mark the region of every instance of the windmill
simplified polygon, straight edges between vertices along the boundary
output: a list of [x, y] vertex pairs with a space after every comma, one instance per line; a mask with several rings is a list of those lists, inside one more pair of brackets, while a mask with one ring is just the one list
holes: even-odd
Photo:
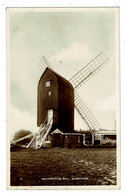
[[[81, 98], [78, 93], [77, 90], [78, 89], [93, 76], [102, 68], [109, 63], [109, 59], [107, 58], [103, 52], [102, 52], [98, 55], [78, 72], [70, 79], [69, 78], [69, 82], [73, 85], [75, 94], [75, 107], [78, 112], [82, 118], [85, 122], [87, 126], [90, 130], [94, 130], [98, 131], [101, 127], [100, 123], [97, 120]], [[53, 70], [53, 69], [45, 57], [42, 57], [38, 63], [37, 65], [40, 69], [42, 71], [47, 67], [48, 67]]]
[[[92, 113], [83, 101], [78, 94], [77, 89], [79, 88], [93, 76], [103, 67], [109, 63], [109, 59], [107, 58], [103, 52], [102, 52], [97, 56], [85, 66], [70, 79], [69, 81], [72, 85], [74, 89], [75, 98], [74, 101], [74, 105], [76, 109], [90, 130], [91, 131], [96, 130], [94, 131], [98, 131], [101, 127], [99, 123]], [[51, 129], [53, 121], [53, 119], [50, 119], [50, 122], [46, 123], [42, 123], [37, 133], [33, 135], [33, 137], [31, 141], [28, 145], [27, 147], [40, 148], [45, 140]], [[43, 73], [47, 67], [53, 70], [49, 63], [45, 57], [42, 57], [38, 63], [37, 65], [38, 67], [42, 72]], [[15, 143], [24, 139], [28, 137], [29, 136], [25, 136], [27, 137], [21, 138], [17, 141], [13, 141], [13, 143]], [[29, 138], [31, 135], [30, 133], [30, 135]]]

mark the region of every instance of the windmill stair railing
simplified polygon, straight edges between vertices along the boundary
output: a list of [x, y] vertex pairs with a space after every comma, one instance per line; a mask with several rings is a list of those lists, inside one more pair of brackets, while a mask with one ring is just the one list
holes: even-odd
[[52, 127], [53, 122], [53, 118], [51, 118], [50, 122], [41, 126], [42, 127], [38, 130], [40, 131], [36, 133], [30, 142], [27, 146], [27, 148], [35, 148], [36, 149], [41, 148]]

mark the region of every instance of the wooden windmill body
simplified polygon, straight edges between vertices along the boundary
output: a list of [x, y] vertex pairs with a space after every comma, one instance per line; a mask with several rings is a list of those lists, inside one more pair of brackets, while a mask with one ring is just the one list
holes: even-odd
[[[77, 89], [83, 85], [86, 82], [94, 75], [104, 66], [109, 63], [109, 61], [106, 57], [102, 51], [101, 53], [85, 66], [69, 80], [69, 82], [65, 79], [63, 80], [61, 76], [54, 72], [53, 69], [48, 62], [45, 57], [42, 57], [39, 62], [38, 65], [42, 72], [42, 76], [44, 76], [46, 71], [50, 72], [56, 76], [52, 76], [57, 78], [58, 81], [58, 76], [64, 83], [69, 83], [69, 89], [70, 93], [66, 94], [67, 98], [67, 100], [69, 103], [69, 108], [66, 110], [65, 111], [63, 115], [65, 115], [65, 112], [72, 110], [71, 115], [69, 114], [70, 119], [65, 120], [65, 124], [67, 124], [67, 126], [64, 126], [61, 130], [61, 126], [57, 123], [55, 127], [54, 128], [54, 123], [55, 121], [51, 107], [48, 107], [48, 112], [49, 110], [51, 114], [49, 118], [50, 119], [48, 119], [46, 111], [46, 120], [45, 118], [41, 118], [41, 113], [39, 113], [39, 109], [41, 103], [40, 104], [41, 99], [38, 99], [38, 118], [37, 123], [38, 121], [39, 130], [33, 136], [33, 138], [27, 147], [41, 148], [44, 142], [51, 131], [53, 129], [59, 128], [60, 130], [64, 132], [72, 132], [74, 126], [72, 122], [71, 124], [73, 125], [69, 126], [71, 129], [68, 130], [68, 126], [70, 124], [69, 121], [74, 121], [74, 117], [73, 116], [74, 112], [72, 108], [74, 108], [74, 106], [88, 127], [90, 131], [98, 131], [101, 127], [97, 120], [80, 97], [77, 92]], [[51, 82], [49, 77], [47, 81], [45, 77], [45, 81], [43, 78], [44, 83], [47, 84], [46, 82], [49, 81]], [[50, 93], [50, 95], [47, 96], [51, 96], [51, 94], [52, 93], [50, 89], [48, 89], [47, 93]], [[40, 85], [41, 78], [39, 82], [38, 89], [40, 91], [41, 89], [39, 85]], [[63, 99], [61, 100], [63, 100], [65, 96], [64, 92], [63, 97], [57, 100]], [[59, 121], [60, 121], [62, 117], [61, 114], [58, 120]], [[25, 139], [25, 137], [19, 140], [19, 141]], [[64, 107], [66, 107], [67, 103], [66, 104], [65, 102]], [[38, 98], [40, 95], [39, 96], [40, 92], [38, 92]], [[43, 85], [43, 82], [41, 82], [41, 85]], [[70, 105], [70, 101], [71, 99], [71, 104]], [[73, 86], [73, 90], [71, 90], [72, 88]], [[73, 100], [74, 102], [73, 104], [72, 102]], [[65, 89], [64, 90], [66, 93]]]

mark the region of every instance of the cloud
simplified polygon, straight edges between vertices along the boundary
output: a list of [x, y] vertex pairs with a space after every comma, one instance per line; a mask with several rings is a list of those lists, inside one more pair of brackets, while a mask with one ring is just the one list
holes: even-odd
[[24, 111], [21, 111], [21, 110], [17, 108], [12, 105], [9, 106], [7, 126], [8, 128], [8, 133], [11, 139], [12, 139], [15, 133], [21, 129], [30, 130], [32, 132], [34, 132], [38, 130], [36, 122], [36, 117], [28, 112]]
[[75, 42], [68, 48], [63, 48], [58, 52], [54, 55], [52, 56], [50, 60], [53, 61], [51, 60], [61, 61], [65, 61], [69, 62], [76, 61], [82, 61], [89, 60], [93, 57], [93, 53], [91, 52], [89, 47], [87, 43], [83, 42], [79, 43], [81, 42]]
[[111, 96], [103, 100], [98, 101], [95, 106], [95, 109], [103, 113], [110, 112], [115, 112], [116, 104], [116, 99], [115, 95], [111, 95]]

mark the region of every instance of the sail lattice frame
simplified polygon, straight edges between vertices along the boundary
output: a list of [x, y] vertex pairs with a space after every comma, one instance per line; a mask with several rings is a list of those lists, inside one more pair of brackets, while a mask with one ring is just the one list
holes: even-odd
[[78, 94], [77, 91], [74, 91], [75, 95], [75, 107], [78, 112], [87, 125], [87, 127], [91, 130], [96, 130], [98, 131], [101, 127], [101, 126], [90, 110], [88, 108], [81, 98]]
[[85, 66], [78, 72], [69, 80], [70, 82], [76, 90], [86, 82], [101, 69], [101, 68], [109, 63], [109, 59], [107, 58], [103, 52], [102, 52], [97, 56]]

